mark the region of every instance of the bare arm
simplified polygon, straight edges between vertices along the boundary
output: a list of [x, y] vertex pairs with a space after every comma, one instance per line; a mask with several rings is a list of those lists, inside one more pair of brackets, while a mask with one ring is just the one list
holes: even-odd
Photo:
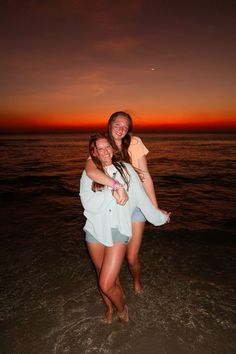
[[[88, 159], [86, 162], [85, 169], [87, 176], [94, 181], [101, 184], [110, 187], [114, 186], [113, 185], [113, 179], [101, 171], [97, 169], [97, 168], [92, 159]], [[128, 199], [128, 195], [125, 189], [123, 188], [118, 188], [113, 195], [116, 200], [117, 203], [122, 205], [126, 203]]]
[[143, 185], [145, 191], [152, 203], [154, 207], [158, 208], [158, 204], [155, 192], [153, 181], [151, 176], [148, 170], [147, 160], [145, 155], [138, 159], [138, 168], [142, 171], [143, 179], [142, 181]]
[[92, 159], [88, 159], [86, 162], [85, 168], [87, 176], [94, 181], [100, 184], [107, 186], [112, 187], [113, 179], [101, 171], [97, 169], [97, 168]]

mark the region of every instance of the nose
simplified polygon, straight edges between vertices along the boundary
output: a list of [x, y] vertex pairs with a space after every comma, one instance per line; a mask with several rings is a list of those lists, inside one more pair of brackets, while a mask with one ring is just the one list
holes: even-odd
[[126, 127], [120, 125], [120, 126], [117, 127], [118, 131], [123, 131], [121, 132], [126, 131]]

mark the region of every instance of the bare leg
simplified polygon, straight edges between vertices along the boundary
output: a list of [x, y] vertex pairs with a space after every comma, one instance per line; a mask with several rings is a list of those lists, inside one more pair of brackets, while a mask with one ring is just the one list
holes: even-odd
[[121, 243], [116, 243], [111, 247], [105, 247], [104, 257], [99, 279], [99, 284], [102, 291], [111, 301], [115, 306], [118, 312], [119, 318], [124, 321], [128, 321], [128, 309], [125, 303], [121, 289], [119, 285], [117, 285], [117, 280], [120, 270], [122, 262], [123, 261], [126, 249], [126, 245]]
[[[98, 276], [98, 280], [100, 273], [104, 257], [105, 250], [105, 246], [100, 243], [91, 243], [87, 242], [87, 245], [90, 256], [95, 266]], [[113, 315], [113, 305], [111, 301], [99, 288], [102, 297], [106, 307], [106, 310], [103, 322], [108, 324], [112, 323]]]
[[127, 247], [126, 255], [129, 266], [130, 271], [133, 277], [133, 283], [134, 289], [136, 294], [140, 294], [142, 292], [141, 275], [141, 266], [139, 258], [139, 251], [141, 246], [143, 233], [145, 224], [145, 222], [144, 222], [137, 221], [132, 223], [132, 237]]
[[125, 294], [122, 286], [120, 281], [120, 277], [118, 276], [116, 280], [117, 287], [118, 286], [119, 286], [121, 290], [123, 298], [125, 299]]

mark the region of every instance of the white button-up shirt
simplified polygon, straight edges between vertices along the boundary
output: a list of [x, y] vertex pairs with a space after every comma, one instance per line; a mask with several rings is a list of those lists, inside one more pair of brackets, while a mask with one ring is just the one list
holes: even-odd
[[[163, 225], [169, 217], [160, 210], [155, 208], [145, 192], [139, 177], [131, 165], [127, 163], [124, 163], [126, 166], [130, 176], [129, 189], [127, 191], [129, 198], [125, 205], [118, 205], [112, 194], [111, 189], [106, 187], [101, 191], [93, 192], [91, 188], [92, 184], [92, 180], [87, 176], [85, 171], [83, 171], [80, 183], [80, 196], [81, 202], [84, 208], [84, 214], [87, 219], [83, 230], [86, 230], [99, 242], [107, 246], [113, 246], [111, 230], [114, 227], [118, 229], [120, 233], [130, 238], [132, 235], [132, 228], [131, 215], [136, 207], [140, 208], [147, 220], [154, 225], [157, 226]], [[107, 172], [111, 177], [115, 174], [115, 179], [124, 184], [124, 182], [118, 171], [113, 164], [105, 168]]]

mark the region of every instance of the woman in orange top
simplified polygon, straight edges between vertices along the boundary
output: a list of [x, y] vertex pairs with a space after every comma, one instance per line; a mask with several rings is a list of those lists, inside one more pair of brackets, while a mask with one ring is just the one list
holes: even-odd
[[[149, 151], [145, 146], [140, 138], [131, 135], [132, 129], [132, 119], [128, 113], [121, 111], [112, 114], [108, 122], [108, 138], [113, 148], [113, 153], [116, 158], [121, 161], [125, 161], [131, 163], [138, 173], [140, 174], [144, 189], [155, 208], [159, 209], [155, 193], [153, 182], [148, 170], [146, 155], [147, 155]], [[132, 237], [127, 247], [126, 256], [131, 273], [133, 277], [133, 282], [135, 293], [138, 294], [142, 292], [141, 273], [141, 267], [139, 257], [139, 251], [141, 246], [143, 233], [146, 220], [140, 209], [136, 208], [132, 216]], [[101, 171], [98, 170], [92, 160], [93, 159], [88, 159], [85, 166], [87, 176], [98, 183], [112, 187], [113, 187], [117, 180], [106, 175]], [[117, 189], [119, 196], [117, 199], [117, 203], [124, 205], [128, 197], [123, 187]]]

